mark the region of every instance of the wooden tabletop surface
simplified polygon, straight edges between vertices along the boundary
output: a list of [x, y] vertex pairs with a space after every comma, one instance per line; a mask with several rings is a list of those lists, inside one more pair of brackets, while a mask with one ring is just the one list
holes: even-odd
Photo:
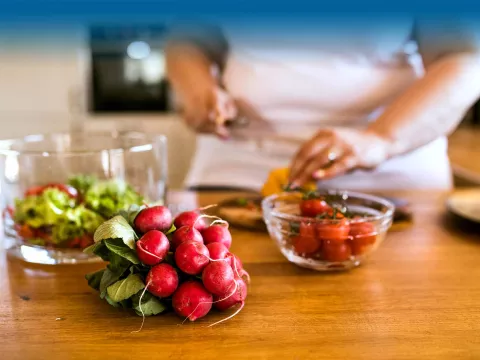
[[[222, 318], [222, 314], [211, 314], [198, 322], [181, 324], [181, 319], [172, 314], [147, 318], [141, 333], [131, 333], [140, 327], [141, 318], [131, 313], [111, 307], [100, 299], [84, 280], [84, 274], [102, 266], [101, 264], [81, 266], [32, 266], [0, 256], [0, 359], [9, 359], [293, 359], [479, 359], [480, 350], [480, 236], [456, 230], [445, 225], [444, 193], [412, 192], [403, 196], [412, 201], [416, 221], [413, 226], [400, 232], [390, 233], [385, 242], [363, 266], [346, 273], [324, 274], [303, 269], [287, 262], [267, 235], [233, 230], [234, 243], [232, 250], [241, 257], [252, 278], [245, 309], [232, 320], [211, 328], [205, 326]], [[201, 197], [201, 204], [215, 203], [220, 197], [209, 194]]]

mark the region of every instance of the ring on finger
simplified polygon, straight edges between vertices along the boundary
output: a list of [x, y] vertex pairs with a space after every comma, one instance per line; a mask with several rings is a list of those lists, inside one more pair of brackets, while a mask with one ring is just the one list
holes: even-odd
[[336, 160], [340, 157], [342, 156], [342, 155], [341, 151], [340, 151], [335, 148], [330, 148], [327, 153], [327, 157], [330, 163], [334, 162]]

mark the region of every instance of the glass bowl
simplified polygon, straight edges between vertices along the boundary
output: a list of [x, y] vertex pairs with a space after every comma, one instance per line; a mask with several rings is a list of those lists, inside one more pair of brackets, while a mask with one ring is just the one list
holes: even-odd
[[382, 198], [366, 194], [347, 191], [318, 191], [313, 194], [324, 207], [325, 212], [315, 217], [301, 216], [303, 207], [303, 212], [315, 210], [315, 206], [308, 208], [309, 204], [303, 203], [305, 194], [298, 192], [289, 192], [268, 196], [262, 202], [263, 217], [270, 235], [284, 256], [290, 261], [302, 267], [323, 271], [347, 270], [357, 266], [380, 245], [385, 238], [387, 231], [391, 225], [395, 206], [390, 202]]
[[0, 141], [0, 191], [4, 236], [4, 245], [10, 255], [32, 263], [53, 264], [99, 261], [94, 257], [83, 253], [83, 249], [93, 243], [93, 233], [98, 225], [118, 212], [135, 204], [142, 205], [145, 201], [164, 203], [166, 192], [167, 166], [167, 145], [165, 137], [133, 132], [80, 132], [43, 135], [33, 135], [20, 139]]

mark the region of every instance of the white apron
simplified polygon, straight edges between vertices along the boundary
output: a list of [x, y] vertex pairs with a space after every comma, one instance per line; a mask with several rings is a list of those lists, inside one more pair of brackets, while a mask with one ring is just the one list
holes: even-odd
[[[186, 182], [186, 186], [227, 186], [260, 190], [271, 169], [289, 166], [291, 159], [302, 142], [307, 140], [323, 127], [331, 126], [364, 127], [381, 112], [382, 107], [386, 106], [407, 88], [424, 71], [417, 55], [407, 56], [404, 50], [411, 26], [411, 22], [406, 22], [387, 35], [375, 29], [365, 29], [362, 33], [350, 37], [346, 36], [336, 42], [327, 37], [316, 39], [312, 37], [298, 44], [298, 33], [290, 39], [282, 36], [280, 41], [261, 41], [252, 37], [235, 38], [234, 34], [227, 36], [232, 50], [223, 77], [225, 87], [235, 100], [241, 113], [250, 120], [249, 127], [233, 131], [233, 139], [226, 142], [207, 135], [198, 136], [196, 155]], [[387, 161], [372, 172], [358, 171], [333, 179], [319, 182], [319, 187], [356, 190], [381, 190], [425, 188], [449, 189], [452, 185], [451, 175], [447, 153], [447, 142], [445, 138], [441, 138], [413, 152]]]

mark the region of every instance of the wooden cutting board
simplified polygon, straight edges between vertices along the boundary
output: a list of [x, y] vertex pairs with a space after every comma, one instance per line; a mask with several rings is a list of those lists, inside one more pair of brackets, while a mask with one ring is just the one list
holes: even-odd
[[[266, 232], [267, 230], [263, 219], [261, 207], [261, 202], [263, 198], [259, 195], [248, 195], [250, 196], [233, 197], [220, 202], [217, 207], [213, 209], [214, 213], [218, 216], [229, 222], [231, 226], [252, 231]], [[388, 197], [387, 199], [393, 202], [396, 208], [395, 210], [393, 224], [390, 231], [398, 231], [410, 226], [413, 220], [413, 216], [410, 205], [406, 200]]]

